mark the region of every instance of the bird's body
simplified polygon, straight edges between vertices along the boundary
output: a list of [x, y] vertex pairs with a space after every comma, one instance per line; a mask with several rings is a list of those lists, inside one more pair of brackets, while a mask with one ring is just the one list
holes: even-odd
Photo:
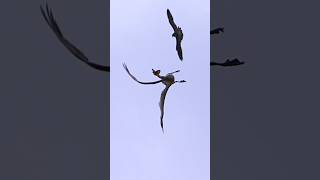
[[175, 83], [175, 77], [171, 74], [167, 74], [167, 75], [162, 77], [161, 79], [163, 80], [162, 83], [167, 86], [171, 85]]
[[183, 32], [181, 28], [182, 27], [177, 26], [174, 21], [173, 17], [169, 9], [167, 9], [167, 14], [169, 22], [172, 27], [174, 31], [172, 35], [172, 37], [175, 37], [176, 39], [176, 50], [178, 54], [180, 60], [183, 60], [183, 55], [182, 51], [181, 42], [183, 39]]
[[160, 70], [156, 70], [152, 69], [154, 75], [161, 79], [161, 80], [150, 82], [143, 82], [138, 80], [131, 74], [126, 65], [127, 64], [123, 64], [123, 66], [124, 68], [132, 79], [141, 84], [156, 84], [161, 82], [162, 83], [165, 85], [165, 90], [164, 88], [161, 94], [159, 105], [161, 113], [160, 118], [160, 124], [163, 132], [163, 124], [164, 108], [164, 104], [166, 95], [170, 87], [177, 82], [180, 83], [186, 82], [185, 80], [177, 81], [175, 81], [175, 78], [173, 74], [179, 72], [179, 70], [166, 74], [168, 75], [162, 76], [160, 74]]

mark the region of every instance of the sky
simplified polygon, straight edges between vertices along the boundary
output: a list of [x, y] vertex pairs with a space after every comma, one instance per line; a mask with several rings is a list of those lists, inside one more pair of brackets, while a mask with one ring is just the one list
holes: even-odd
[[[136, 1], [124, 0], [112, 0], [110, 6], [110, 49], [111, 64], [110, 115], [110, 180], [122, 179], [157, 180], [183, 179], [188, 180], [198, 179], [203, 180], [210, 180], [210, 69], [209, 65], [210, 57], [210, 6], [208, 0], [196, 1], [154, 1], [140, 0]], [[160, 69], [162, 75], [177, 70], [182, 70], [175, 75], [176, 80], [185, 80], [188, 82], [171, 86], [166, 96], [164, 120], [164, 135], [160, 126], [160, 109], [158, 105], [161, 92], [166, 87], [162, 84], [150, 85], [139, 84], [130, 78], [122, 66], [123, 61], [127, 65], [132, 74], [142, 81], [153, 81], [158, 80], [152, 73], [152, 69]], [[173, 30], [168, 21], [166, 11], [169, 8], [177, 25], [182, 27], [184, 34], [182, 44], [184, 59], [182, 63], [179, 59], [175, 49], [176, 41], [171, 36]]]

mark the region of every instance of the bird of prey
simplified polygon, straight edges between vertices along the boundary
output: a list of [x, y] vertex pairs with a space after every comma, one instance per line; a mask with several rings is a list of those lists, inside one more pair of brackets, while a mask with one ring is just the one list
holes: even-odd
[[175, 78], [173, 74], [179, 72], [180, 70], [175, 71], [167, 74], [168, 75], [162, 76], [160, 74], [160, 70], [156, 70], [152, 69], [153, 74], [159, 78], [160, 78], [160, 80], [151, 82], [144, 82], [140, 81], [135, 77], [131, 74], [125, 63], [123, 63], [123, 66], [124, 68], [132, 79], [141, 84], [154, 84], [161, 83], [161, 82], [165, 85], [165, 89], [162, 91], [159, 104], [160, 109], [161, 113], [160, 118], [160, 124], [163, 132], [164, 132], [163, 125], [164, 107], [165, 98], [168, 91], [171, 86], [176, 83], [182, 83], [186, 82], [185, 80], [177, 81], [175, 81]]
[[171, 36], [176, 38], [176, 50], [181, 61], [183, 60], [183, 56], [182, 51], [181, 42], [183, 39], [183, 33], [181, 27], [177, 26], [174, 21], [173, 17], [169, 9], [167, 9], [167, 14], [169, 22], [172, 27], [174, 31], [173, 35]]
[[215, 29], [210, 31], [210, 34], [219, 34], [220, 32], [224, 32], [224, 28], [217, 28]]
[[210, 62], [210, 65], [213, 66], [217, 65], [222, 66], [232, 66], [241, 65], [245, 63], [242, 61], [240, 61], [236, 58], [232, 60], [227, 59], [225, 62], [221, 63], [214, 62]]
[[76, 57], [81, 61], [85, 63], [89, 66], [93, 68], [101, 71], [110, 72], [110, 67], [97, 64], [89, 61], [89, 60], [83, 52], [82, 52], [75, 46], [69, 41], [65, 38], [57, 23], [57, 22], [54, 17], [51, 8], [50, 10], [47, 3], [46, 6], [45, 10], [41, 5], [40, 8], [41, 12], [45, 20], [49, 26], [52, 30], [63, 45]]

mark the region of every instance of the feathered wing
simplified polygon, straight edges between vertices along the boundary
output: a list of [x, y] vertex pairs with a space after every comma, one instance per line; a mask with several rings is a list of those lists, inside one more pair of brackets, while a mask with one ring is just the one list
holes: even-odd
[[110, 72], [110, 68], [109, 66], [105, 66], [90, 62], [83, 52], [82, 52], [75, 46], [64, 37], [54, 17], [51, 8], [50, 10], [47, 3], [46, 5], [46, 11], [41, 5], [40, 8], [41, 12], [44, 18], [49, 26], [52, 30], [63, 45], [76, 57], [80, 60], [88, 65], [93, 68], [98, 70], [103, 71]]
[[163, 125], [164, 108], [164, 106], [166, 95], [168, 91], [168, 89], [169, 89], [171, 85], [167, 85], [163, 91], [162, 91], [159, 104], [160, 109], [161, 113], [160, 118], [160, 122], [163, 133], [164, 132]]
[[132, 79], [141, 84], [156, 84], [162, 82], [162, 80], [151, 82], [142, 82], [138, 80], [137, 79], [137, 78], [132, 75], [127, 67], [125, 63], [123, 63], [123, 66], [124, 68]]
[[183, 56], [181, 44], [181, 40], [178, 39], [178, 37], [176, 37], [176, 50], [181, 61], [183, 60]]
[[175, 23], [172, 15], [169, 9], [167, 9], [167, 14], [169, 22], [175, 32], [177, 29], [177, 27]]

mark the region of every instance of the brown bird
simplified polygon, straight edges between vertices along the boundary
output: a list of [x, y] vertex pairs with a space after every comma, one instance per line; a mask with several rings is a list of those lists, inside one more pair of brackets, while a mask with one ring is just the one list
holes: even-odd
[[181, 61], [183, 60], [183, 55], [182, 51], [181, 42], [183, 39], [183, 33], [181, 27], [177, 26], [174, 21], [173, 17], [169, 9], [167, 9], [167, 14], [169, 22], [172, 27], [174, 31], [173, 35], [171, 36], [176, 38], [176, 50]]

